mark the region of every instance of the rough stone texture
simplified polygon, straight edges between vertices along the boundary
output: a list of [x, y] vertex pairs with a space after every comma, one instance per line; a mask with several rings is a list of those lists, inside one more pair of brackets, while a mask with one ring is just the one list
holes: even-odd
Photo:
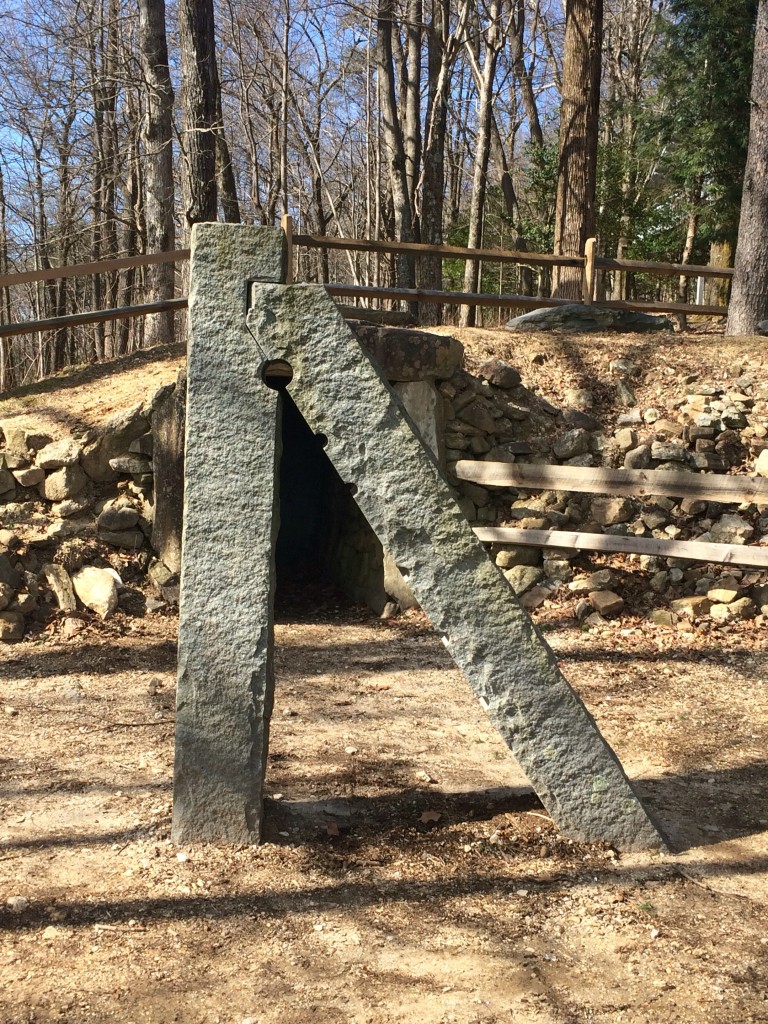
[[629, 332], [670, 331], [674, 329], [671, 321], [666, 317], [628, 311], [608, 309], [597, 306], [577, 303], [537, 309], [512, 319], [505, 324], [508, 330], [568, 330], [586, 332], [614, 329]]
[[132, 529], [115, 531], [99, 529], [99, 539], [112, 546], [128, 550], [136, 550], [142, 546], [145, 538], [143, 532], [139, 529], [136, 528]]
[[[23, 487], [31, 487], [36, 486], [42, 482], [45, 478], [45, 473], [43, 469], [38, 467], [30, 467], [14, 470], [12, 474], [18, 484]], [[2, 487], [0, 485], [0, 492]]]
[[360, 325], [355, 331], [361, 344], [377, 364], [384, 376], [390, 381], [447, 380], [463, 365], [464, 346], [454, 338], [418, 331]]
[[172, 572], [179, 572], [181, 567], [181, 547], [184, 479], [184, 440], [187, 382], [186, 371], [180, 371], [175, 388], [168, 390], [157, 402], [153, 413], [152, 426], [155, 511], [151, 539], [153, 549]]
[[[295, 373], [289, 391], [311, 429], [328, 437], [327, 453], [343, 480], [356, 487], [356, 501], [390, 553], [447, 647], [559, 826], [569, 835], [587, 840], [604, 840], [625, 848], [658, 847], [663, 842], [589, 713], [558, 671], [555, 657], [520, 606], [512, 590], [469, 529], [433, 457], [409, 428], [399, 400], [364, 354], [323, 289], [315, 286], [254, 286], [248, 324], [260, 349], [270, 357], [288, 359]], [[226, 617], [230, 651], [234, 632], [231, 602]], [[227, 397], [230, 418], [242, 423], [233, 413], [231, 393]], [[231, 344], [218, 344], [232, 360]], [[206, 508], [208, 531], [215, 516]], [[207, 377], [208, 390], [216, 377]]]
[[582, 428], [575, 428], [566, 432], [557, 439], [553, 445], [553, 451], [557, 458], [562, 460], [566, 460], [589, 452], [591, 437], [589, 431]]
[[4, 611], [0, 613], [0, 641], [4, 642], [22, 639], [24, 634], [24, 617], [20, 612]]
[[59, 608], [63, 611], [75, 611], [77, 606], [75, 592], [69, 575], [64, 567], [56, 564], [48, 563], [43, 566], [42, 571], [57, 601]]
[[100, 530], [115, 531], [129, 530], [135, 526], [139, 519], [139, 514], [138, 510], [130, 506], [110, 506], [103, 509], [97, 519], [97, 525]]
[[120, 475], [126, 475], [139, 476], [147, 473], [151, 473], [151, 461], [149, 457], [133, 454], [125, 454], [109, 459], [109, 464], [111, 469]]
[[[434, 384], [430, 381], [396, 382], [394, 389], [400, 398], [407, 413], [422, 439], [442, 466], [445, 461], [445, 424], [442, 400]], [[389, 596], [395, 599], [402, 609], [418, 606], [418, 602], [400, 574], [394, 561], [388, 553], [384, 551], [383, 561], [384, 589]]]
[[16, 482], [12, 473], [0, 464], [0, 495], [6, 496], [15, 494]]
[[608, 616], [613, 614], [617, 614], [624, 608], [624, 601], [619, 595], [612, 591], [608, 590], [597, 590], [589, 593], [588, 598], [594, 609], [602, 616]]
[[0, 610], [6, 609], [15, 596], [15, 590], [6, 583], [0, 582]]
[[80, 458], [81, 448], [74, 440], [66, 438], [61, 440], [52, 442], [39, 451], [35, 460], [38, 467], [45, 470], [56, 469], [75, 464]]
[[478, 372], [479, 377], [502, 389], [511, 389], [517, 387], [521, 382], [521, 376], [519, 372], [509, 364], [501, 360], [497, 360], [493, 359], [488, 361], [481, 366]]
[[709, 614], [712, 602], [706, 595], [693, 595], [674, 600], [670, 602], [670, 607], [676, 614], [684, 616], [688, 618], [697, 618]]
[[544, 577], [543, 569], [537, 566], [523, 565], [516, 565], [504, 572], [504, 576], [510, 584], [517, 595], [520, 596], [524, 594]]
[[7, 554], [0, 554], [0, 583], [4, 583], [14, 590], [19, 590], [24, 585], [24, 581], [20, 573], [16, 570]]
[[629, 522], [634, 513], [634, 505], [630, 499], [622, 497], [601, 497], [593, 498], [590, 510], [591, 516], [595, 523], [603, 526]]
[[82, 451], [80, 462], [86, 474], [92, 479], [98, 482], [114, 481], [118, 475], [110, 465], [110, 460], [125, 454], [134, 440], [146, 433], [149, 428], [149, 423], [143, 406], [139, 404], [116, 415], [106, 424], [104, 434]]
[[87, 483], [87, 477], [78, 464], [74, 464], [55, 470], [48, 474], [39, 487], [40, 496], [52, 502], [62, 501], [77, 496], [85, 487]]
[[284, 281], [286, 258], [283, 232], [236, 225], [197, 224], [192, 232], [183, 562], [180, 610], [173, 824], [172, 836], [177, 842], [214, 841], [240, 844], [258, 841], [261, 829], [263, 780], [273, 695], [272, 632], [275, 542], [278, 528], [276, 473], [279, 456], [279, 394], [263, 385], [260, 372], [265, 353], [246, 325], [249, 281]]
[[117, 609], [118, 599], [118, 589], [114, 576], [109, 570], [92, 566], [85, 566], [72, 577], [72, 585], [77, 596], [85, 607], [95, 612], [103, 619], [107, 618]]

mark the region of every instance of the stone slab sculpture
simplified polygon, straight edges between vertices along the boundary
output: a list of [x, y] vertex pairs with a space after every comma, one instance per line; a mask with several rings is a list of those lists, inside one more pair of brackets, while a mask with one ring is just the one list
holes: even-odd
[[[325, 451], [418, 599], [440, 637], [562, 832], [576, 839], [608, 842], [622, 849], [660, 848], [664, 841], [588, 711], [557, 668], [556, 659], [462, 515], [435, 458], [377, 367], [362, 349], [322, 287], [273, 283], [280, 265], [279, 232], [218, 225], [198, 225], [193, 235], [185, 523], [182, 588], [174, 836], [177, 840], [257, 841], [259, 835], [263, 770], [271, 696], [271, 596], [276, 523], [275, 486], [277, 395], [259, 381], [270, 361], [286, 361], [292, 366], [291, 396], [311, 429], [326, 440]], [[239, 493], [239, 487], [218, 488], [216, 465], [234, 467], [249, 484], [239, 508], [225, 508], [217, 495]], [[224, 419], [228, 421], [216, 443], [229, 446], [229, 460], [203, 457]], [[244, 283], [252, 283], [245, 332]], [[255, 592], [246, 595], [237, 578], [246, 577]], [[213, 266], [217, 252], [231, 263]]]

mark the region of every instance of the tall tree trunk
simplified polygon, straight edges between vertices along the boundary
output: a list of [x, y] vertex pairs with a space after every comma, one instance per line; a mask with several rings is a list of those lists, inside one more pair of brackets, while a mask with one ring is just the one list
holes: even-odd
[[183, 133], [185, 153], [185, 217], [188, 228], [199, 221], [216, 221], [218, 209], [216, 169], [216, 86], [218, 79], [215, 62], [215, 42], [213, 0], [179, 0], [179, 19], [181, 52]]
[[[407, 242], [414, 240], [411, 200], [408, 189], [405, 146], [402, 127], [397, 107], [392, 40], [395, 29], [393, 0], [379, 0], [377, 19], [377, 44], [381, 85], [380, 98], [384, 149], [389, 171], [389, 184], [392, 196], [395, 235], [397, 240]], [[401, 287], [415, 288], [414, 261], [402, 255], [396, 258], [396, 284]]]
[[768, 0], [760, 0], [757, 19], [753, 65], [749, 143], [731, 295], [726, 335], [755, 334], [759, 321], [768, 318]]
[[[146, 113], [143, 124], [144, 162], [144, 211], [146, 226], [146, 253], [155, 253], [175, 250], [173, 160], [172, 144], [173, 128], [172, 117], [174, 96], [170, 76], [166, 35], [165, 0], [139, 0], [139, 46], [146, 93]], [[174, 264], [151, 264], [146, 270], [146, 302], [158, 302], [174, 298]], [[146, 317], [145, 344], [171, 343], [174, 339], [174, 317], [172, 311]]]
[[[485, 56], [479, 86], [480, 94], [473, 185], [469, 219], [468, 248], [478, 248], [482, 246], [484, 213], [487, 190], [487, 174], [491, 147], [493, 110], [492, 103], [494, 81], [499, 52], [503, 44], [503, 37], [499, 23], [501, 15], [501, 0], [490, 0], [488, 11], [488, 26], [485, 38]], [[481, 275], [480, 261], [468, 260], [465, 267], [464, 292], [478, 292]], [[461, 306], [460, 320], [461, 326], [475, 326], [477, 306]]]
[[[558, 255], [579, 255], [583, 253], [585, 241], [595, 232], [595, 206], [603, 0], [567, 0], [557, 190], [554, 241], [554, 252]], [[555, 268], [553, 273], [554, 295], [579, 300], [581, 296], [581, 272], [579, 268]]]

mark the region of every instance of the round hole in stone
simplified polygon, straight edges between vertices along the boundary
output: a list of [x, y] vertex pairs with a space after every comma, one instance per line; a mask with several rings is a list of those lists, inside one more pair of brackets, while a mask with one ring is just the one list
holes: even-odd
[[286, 389], [290, 383], [293, 377], [293, 369], [288, 361], [280, 359], [266, 361], [262, 366], [260, 373], [263, 383], [272, 390], [281, 391]]
[[323, 449], [327, 448], [328, 442], [328, 437], [323, 433], [319, 432], [315, 434], [316, 443], [319, 447]]

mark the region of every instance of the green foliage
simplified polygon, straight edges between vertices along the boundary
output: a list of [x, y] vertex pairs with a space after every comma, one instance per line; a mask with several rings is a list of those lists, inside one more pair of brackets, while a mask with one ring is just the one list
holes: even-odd
[[653, 70], [658, 80], [658, 103], [655, 110], [646, 110], [643, 120], [646, 146], [653, 139], [660, 155], [656, 175], [650, 184], [651, 189], [677, 198], [681, 222], [687, 218], [686, 205], [693, 201], [702, 208], [702, 240], [735, 239], [749, 131], [749, 93], [757, 0], [671, 0], [660, 46]]

